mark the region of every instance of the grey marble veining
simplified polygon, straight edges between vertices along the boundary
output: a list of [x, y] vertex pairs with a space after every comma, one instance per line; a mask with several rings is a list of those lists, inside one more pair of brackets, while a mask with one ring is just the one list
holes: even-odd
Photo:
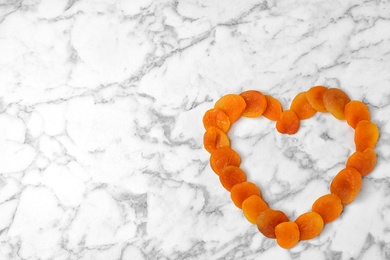
[[[240, 1], [187, 1], [63, 0], [2, 0], [0, 4], [0, 259], [36, 260], [117, 259], [335, 259], [390, 259], [390, 119], [390, 1], [274, 1], [258, 0]], [[233, 204], [209, 165], [209, 156], [202, 146], [203, 133], [202, 116], [222, 95], [255, 89], [276, 97], [286, 110], [296, 95], [316, 85], [341, 88], [353, 99], [363, 101], [369, 106], [372, 118], [381, 131], [377, 146], [378, 162], [374, 171], [364, 178], [362, 189], [356, 200], [345, 208], [340, 218], [326, 226], [320, 236], [309, 241], [302, 241], [291, 250], [280, 249], [274, 240], [264, 238]], [[329, 191], [329, 183], [355, 149], [352, 128], [328, 114], [318, 114], [303, 123], [295, 136], [283, 136], [276, 132], [274, 123], [264, 119], [240, 119], [229, 131], [232, 145], [241, 155], [243, 168], [251, 181], [255, 182], [272, 208], [281, 209], [292, 219], [309, 210], [315, 199]]]

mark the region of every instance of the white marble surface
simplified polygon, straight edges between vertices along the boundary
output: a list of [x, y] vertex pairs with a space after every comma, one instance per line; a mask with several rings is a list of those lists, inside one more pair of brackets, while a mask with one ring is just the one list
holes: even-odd
[[[246, 1], [192, 0], [179, 1], [37, 0], [0, 0], [0, 259], [50, 260], [186, 259], [390, 259], [390, 12], [390, 1], [282, 1], [250, 0]], [[280, 249], [274, 240], [264, 238], [233, 204], [209, 166], [209, 156], [202, 146], [202, 115], [224, 94], [256, 89], [279, 99], [286, 109], [297, 93], [307, 90], [315, 84], [341, 88], [353, 99], [362, 100], [369, 106], [373, 120], [380, 127], [380, 139], [377, 146], [378, 163], [373, 173], [364, 178], [362, 190], [355, 202], [347, 206], [339, 219], [325, 227], [320, 236], [288, 250]], [[328, 192], [329, 183], [354, 149], [352, 128], [328, 115], [320, 114], [303, 122], [300, 131], [292, 137], [279, 135], [268, 120], [241, 119], [229, 132], [233, 146], [242, 156], [242, 166], [251, 181], [257, 183], [271, 207], [281, 209], [292, 219], [309, 210], [315, 198]]]

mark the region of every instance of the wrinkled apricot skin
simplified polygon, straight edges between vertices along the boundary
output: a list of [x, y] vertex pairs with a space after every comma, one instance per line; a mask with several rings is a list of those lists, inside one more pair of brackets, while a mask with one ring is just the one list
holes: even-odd
[[300, 238], [300, 232], [297, 224], [293, 222], [282, 222], [275, 227], [275, 232], [276, 240], [279, 246], [285, 249], [289, 249], [293, 247], [299, 242]]
[[300, 125], [300, 121], [297, 115], [294, 111], [290, 110], [287, 110], [282, 112], [282, 114], [276, 123], [276, 127], [277, 131], [283, 134], [287, 134], [291, 135], [296, 133], [299, 129]]
[[226, 113], [229, 118], [231, 124], [238, 120], [241, 116], [246, 107], [246, 103], [243, 97], [237, 94], [227, 94], [219, 99], [215, 104], [214, 107], [220, 109]]
[[231, 190], [231, 198], [233, 202], [237, 207], [241, 209], [242, 207], [242, 203], [248, 198], [253, 195], [261, 196], [261, 193], [259, 189], [254, 183], [248, 182], [242, 182], [242, 183], [235, 185]]
[[295, 221], [299, 228], [300, 234], [300, 239], [303, 240], [308, 240], [313, 238], [319, 235], [321, 232], [324, 226], [324, 222], [322, 218], [318, 213], [314, 212], [308, 212], [299, 216]]
[[361, 121], [364, 120], [370, 120], [370, 115], [368, 107], [363, 103], [359, 101], [352, 101], [345, 105], [344, 112], [345, 118], [347, 122], [351, 127], [355, 129], [357, 124]]
[[342, 203], [344, 206], [350, 203], [355, 199], [359, 192], [361, 188], [362, 181], [362, 177], [360, 173], [355, 169], [351, 167], [346, 167], [337, 174], [331, 183], [330, 188], [331, 193], [336, 195], [340, 198]]
[[362, 120], [356, 125], [354, 139], [357, 151], [363, 151], [368, 148], [374, 148], [376, 144], [379, 137], [379, 132], [378, 128], [375, 124], [370, 121], [366, 120]]
[[343, 206], [341, 202], [341, 200], [337, 195], [333, 194], [327, 194], [323, 196], [322, 196], [315, 201], [312, 206], [312, 211], [317, 213], [322, 217], [324, 224], [330, 223], [339, 217], [343, 210]]
[[313, 108], [319, 112], [327, 112], [327, 110], [324, 104], [323, 99], [324, 93], [326, 92], [327, 88], [323, 86], [315, 86], [311, 88], [306, 92], [306, 96], [307, 100], [311, 106]]
[[265, 95], [267, 102], [267, 107], [265, 111], [263, 112], [263, 116], [270, 120], [275, 121], [277, 121], [280, 117], [282, 114], [283, 109], [279, 101], [271, 96], [267, 95]]
[[368, 174], [372, 172], [372, 171], [375, 167], [377, 158], [375, 152], [372, 148], [368, 148], [363, 151], [364, 152], [358, 151], [356, 152], [351, 155], [348, 159], [346, 165], [347, 167], [351, 167], [356, 169], [362, 176], [366, 176]]
[[219, 174], [220, 181], [222, 185], [226, 190], [230, 191], [235, 185], [246, 181], [246, 175], [244, 171], [240, 168], [236, 166], [229, 165], [229, 166], [224, 167], [220, 175]]
[[230, 148], [226, 147], [222, 147], [213, 152], [210, 157], [210, 165], [214, 172], [218, 175], [220, 175], [225, 167], [229, 165], [238, 166], [240, 165], [241, 161], [240, 157], [237, 152], [236, 152]]
[[257, 224], [256, 223], [257, 218], [261, 212], [269, 208], [267, 204], [261, 197], [256, 195], [253, 195], [249, 197], [242, 203], [242, 208], [244, 215], [249, 222], [253, 224]]
[[292, 111], [294, 111], [297, 115], [300, 120], [304, 120], [309, 118], [313, 116], [317, 111], [312, 107], [308, 101], [306, 96], [306, 92], [301, 92], [293, 99], [290, 107]]
[[270, 209], [266, 209], [260, 213], [256, 221], [257, 226], [260, 232], [265, 236], [269, 238], [276, 238], [275, 231], [275, 227], [280, 223], [289, 221], [287, 216], [282, 211]]
[[336, 118], [340, 120], [344, 120], [345, 119], [344, 112], [345, 105], [350, 102], [350, 99], [346, 93], [339, 89], [333, 88], [331, 88], [326, 90], [323, 97], [323, 101], [326, 109], [328, 111]]
[[227, 135], [221, 130], [215, 127], [211, 127], [205, 132], [203, 140], [204, 146], [204, 147], [209, 153], [213, 153], [216, 149], [223, 147], [230, 147], [230, 141]]
[[240, 94], [244, 99], [246, 103], [246, 107], [242, 114], [242, 116], [248, 117], [252, 118], [261, 116], [265, 110], [267, 106], [267, 100], [265, 96], [260, 92], [255, 90], [250, 90], [243, 92]]
[[216, 127], [226, 133], [229, 130], [230, 126], [230, 120], [226, 113], [219, 109], [214, 108], [207, 111], [206, 112], [203, 117], [203, 124], [205, 129], [207, 130], [211, 127]]

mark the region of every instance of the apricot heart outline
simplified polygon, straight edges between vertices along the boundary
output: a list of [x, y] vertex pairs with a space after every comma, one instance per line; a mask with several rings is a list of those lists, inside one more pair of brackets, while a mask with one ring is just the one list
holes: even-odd
[[[301, 240], [306, 240], [315, 237], [321, 233], [324, 223], [324, 216], [313, 210], [317, 201], [326, 196], [335, 198], [341, 195], [337, 188], [332, 190], [333, 183], [347, 182], [344, 180], [353, 179], [347, 185], [358, 186], [353, 192], [349, 191], [349, 201], [340, 200], [337, 217], [341, 214], [343, 207], [355, 199], [360, 190], [362, 177], [372, 171], [376, 162], [376, 155], [373, 149], [379, 136], [379, 132], [375, 124], [370, 121], [370, 115], [365, 104], [359, 101], [351, 101], [347, 95], [341, 90], [332, 88], [328, 89], [322, 86], [314, 86], [307, 92], [301, 92], [293, 99], [290, 110], [282, 111], [281, 103], [271, 96], [263, 95], [260, 91], [250, 90], [239, 94], [227, 94], [217, 101], [213, 109], [206, 111], [203, 121], [206, 131], [204, 138], [205, 149], [211, 153], [210, 162], [212, 169], [219, 175], [221, 174], [220, 170], [230, 167], [239, 173], [231, 186], [226, 188], [220, 175], [222, 185], [231, 192], [231, 198], [236, 206], [243, 209], [246, 218], [253, 223], [247, 216], [244, 208], [245, 202], [260, 205], [261, 211], [257, 216], [257, 225], [260, 231], [267, 237], [276, 238], [279, 245], [284, 248], [290, 248], [294, 246]], [[230, 129], [230, 124], [238, 120], [241, 116], [256, 117], [263, 115], [271, 120], [276, 121], [276, 128], [280, 133], [295, 134], [300, 126], [300, 121], [311, 117], [317, 112], [329, 112], [338, 119], [342, 120], [347, 113], [347, 123], [355, 129], [355, 142], [358, 149], [359, 141], [356, 137], [359, 130], [358, 124], [370, 124], [375, 126], [376, 132], [374, 136], [375, 141], [370, 144], [361, 151], [356, 151], [349, 159], [356, 155], [361, 159], [366, 155], [367, 150], [375, 155], [375, 162], [368, 168], [372, 168], [363, 174], [347, 163], [347, 167], [338, 173], [331, 184], [331, 193], [321, 197], [313, 204], [312, 211], [301, 215], [294, 222], [290, 222], [284, 212], [269, 209], [266, 202], [262, 200], [260, 190], [254, 183], [246, 182], [246, 174], [238, 169], [241, 161], [239, 155], [230, 148], [230, 141], [225, 133]], [[269, 232], [258, 222], [264, 212], [270, 212], [279, 220], [272, 224]], [[307, 236], [304, 230], [313, 223], [319, 225], [318, 231]], [[222, 156], [220, 160], [212, 160], [215, 155], [229, 150], [228, 156]], [[308, 98], [306, 94], [314, 89], [321, 90], [320, 96], [318, 90], [315, 95]], [[215, 147], [205, 145], [210, 138], [216, 141]], [[331, 96], [335, 104], [333, 108], [325, 98]], [[258, 98], [251, 98], [255, 92]], [[261, 105], [264, 100], [269, 103]], [[270, 110], [267, 104], [272, 104]], [[219, 163], [224, 167], [219, 169]], [[215, 119], [214, 124], [210, 118]], [[224, 182], [228, 183], [229, 177]], [[355, 109], [347, 109], [351, 106]], [[207, 113], [213, 115], [207, 117]], [[334, 220], [328, 220], [325, 224]], [[322, 221], [322, 224], [314, 223]]]

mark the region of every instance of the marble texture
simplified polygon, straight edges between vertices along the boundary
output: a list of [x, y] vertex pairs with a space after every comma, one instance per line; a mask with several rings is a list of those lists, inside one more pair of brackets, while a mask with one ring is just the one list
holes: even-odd
[[[0, 259], [36, 260], [197, 259], [390, 259], [390, 2], [386, 0], [368, 1], [299, 1], [251, 0], [245, 1], [153, 0], [0, 0]], [[224, 94], [256, 89], [275, 97], [287, 108], [296, 94], [316, 85], [341, 88], [353, 99], [364, 101], [370, 108], [372, 119], [380, 127], [380, 138], [377, 145], [378, 163], [374, 171], [364, 178], [362, 190], [354, 203], [346, 207], [340, 218], [326, 227], [318, 238], [302, 242], [289, 251], [279, 248], [274, 240], [264, 238], [233, 204], [209, 165], [209, 156], [202, 146], [203, 133], [202, 116]], [[319, 114], [303, 123], [295, 136], [282, 136], [275, 131], [274, 123], [261, 119], [240, 119], [229, 132], [233, 146], [242, 156], [242, 168], [248, 173], [248, 179], [258, 184], [271, 207], [281, 209], [292, 219], [309, 210], [314, 200], [329, 191], [329, 183], [354, 150], [352, 129], [328, 114]]]

